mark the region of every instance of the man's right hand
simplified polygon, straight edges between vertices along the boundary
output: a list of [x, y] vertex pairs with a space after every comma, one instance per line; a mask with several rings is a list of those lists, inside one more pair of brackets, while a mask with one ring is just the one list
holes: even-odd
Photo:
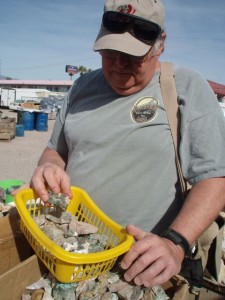
[[71, 198], [72, 196], [70, 186], [70, 179], [67, 173], [61, 168], [55, 164], [53, 163], [44, 163], [36, 168], [34, 173], [31, 179], [30, 185], [38, 194], [43, 201], [47, 202], [48, 200], [48, 193], [47, 189], [50, 189], [53, 193], [57, 194], [61, 192], [62, 193], [70, 197]]
[[54, 194], [62, 193], [72, 198], [72, 194], [70, 189], [71, 183], [68, 174], [64, 171], [66, 163], [63, 159], [59, 154], [59, 153], [54, 150], [47, 147], [43, 152], [41, 156], [37, 167], [35, 170], [30, 182], [30, 187], [34, 189], [43, 201], [47, 202], [49, 197], [48, 192], [49, 188]]

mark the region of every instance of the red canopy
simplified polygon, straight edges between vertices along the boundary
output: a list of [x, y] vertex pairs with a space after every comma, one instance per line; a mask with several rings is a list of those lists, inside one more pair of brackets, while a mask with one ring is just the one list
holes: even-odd
[[225, 97], [225, 85], [219, 84], [212, 81], [208, 80], [209, 83], [215, 94], [216, 94], [223, 97], [224, 95]]

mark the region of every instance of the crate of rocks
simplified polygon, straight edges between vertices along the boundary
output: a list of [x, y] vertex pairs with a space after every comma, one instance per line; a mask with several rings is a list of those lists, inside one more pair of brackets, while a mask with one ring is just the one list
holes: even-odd
[[15, 136], [16, 128], [16, 119], [14, 118], [0, 118], [0, 140], [3, 141], [8, 141], [12, 140]]

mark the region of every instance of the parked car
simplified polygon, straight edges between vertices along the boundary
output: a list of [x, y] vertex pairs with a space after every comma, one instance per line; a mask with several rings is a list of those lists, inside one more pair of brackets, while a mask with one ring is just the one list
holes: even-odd
[[26, 101], [24, 100], [15, 100], [15, 101], [10, 103], [9, 105], [9, 109], [11, 110], [15, 110], [16, 112], [20, 107], [21, 109], [21, 105]]
[[12, 110], [16, 111], [22, 109], [23, 105], [26, 104], [34, 104], [39, 106], [39, 102], [35, 100], [21, 100], [21, 99], [10, 103], [9, 105], [9, 109]]

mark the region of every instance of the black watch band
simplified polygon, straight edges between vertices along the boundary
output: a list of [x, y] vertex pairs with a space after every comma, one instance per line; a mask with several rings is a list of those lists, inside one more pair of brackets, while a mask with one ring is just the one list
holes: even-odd
[[188, 255], [190, 248], [190, 246], [186, 238], [181, 235], [181, 234], [170, 228], [169, 228], [162, 232], [162, 234], [160, 236], [168, 239], [172, 241], [174, 244], [179, 245], [183, 248], [185, 255]]

